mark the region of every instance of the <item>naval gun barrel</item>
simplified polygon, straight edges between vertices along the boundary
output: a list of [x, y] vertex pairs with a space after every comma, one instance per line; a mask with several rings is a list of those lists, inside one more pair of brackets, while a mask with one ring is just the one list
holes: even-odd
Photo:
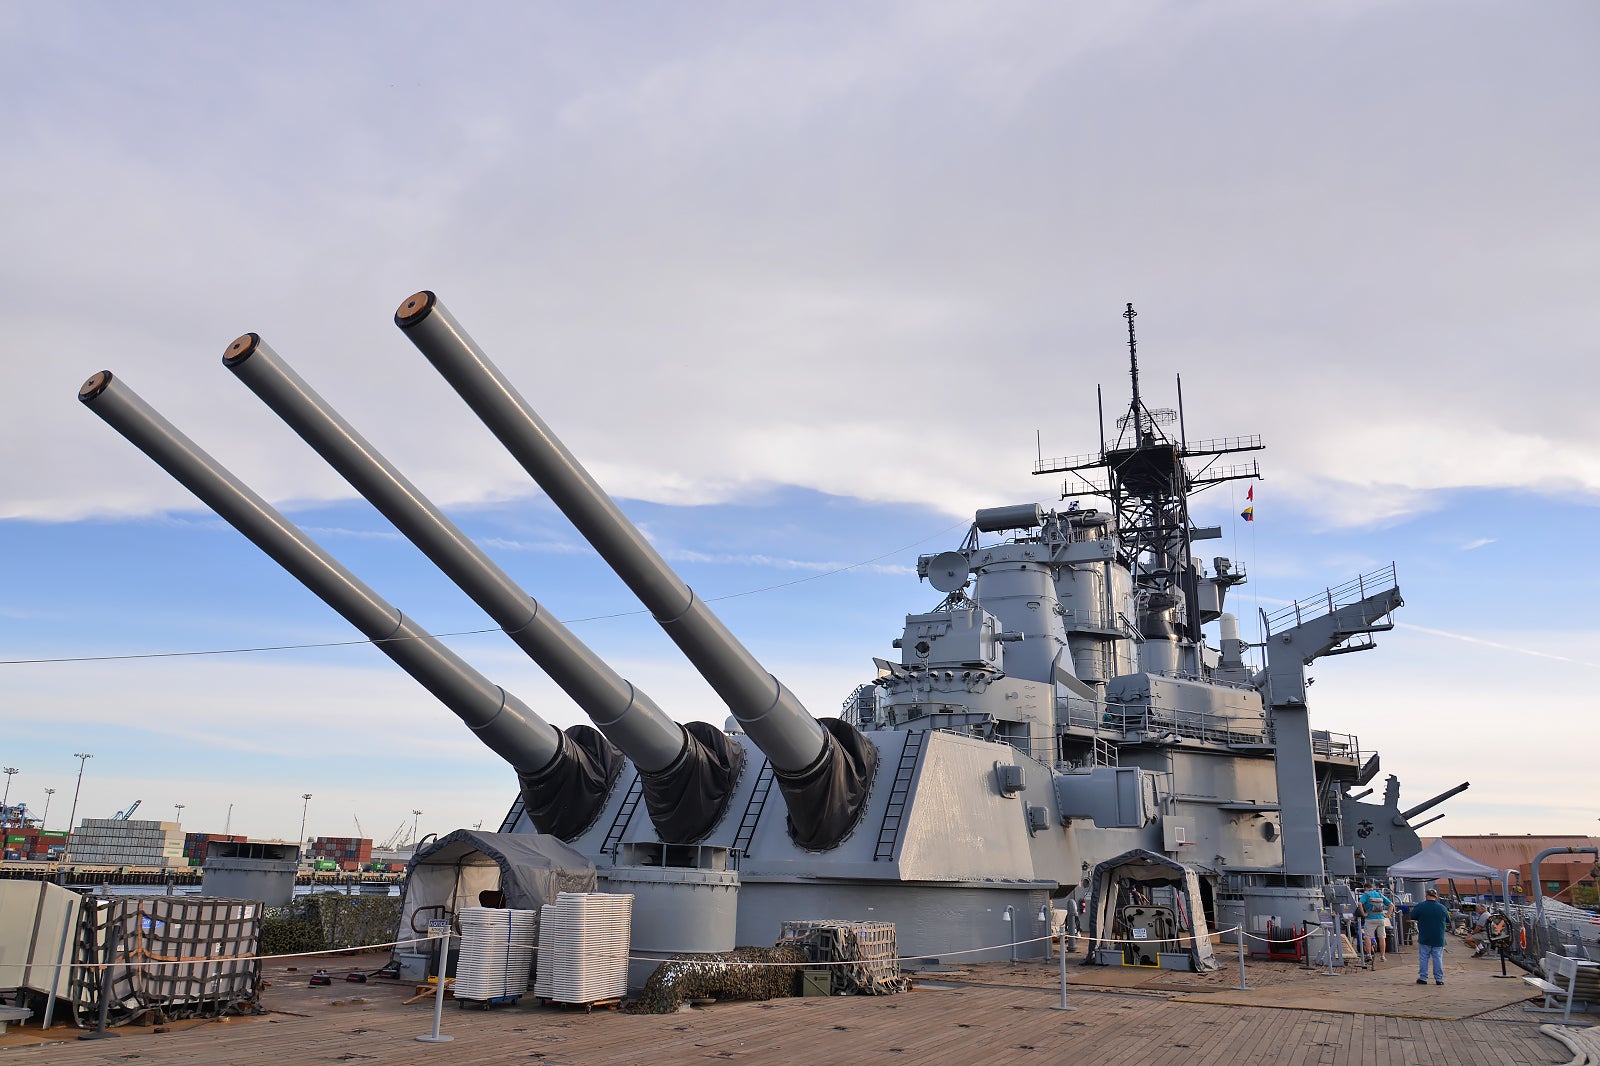
[[1470, 782], [1464, 782], [1459, 785], [1445, 791], [1401, 813], [1399, 818], [1407, 822], [1413, 817], [1427, 811], [1450, 798], [1470, 788]]
[[743, 763], [743, 750], [720, 730], [703, 723], [678, 725], [647, 695], [623, 678], [526, 592], [412, 484], [255, 333], [237, 338], [224, 354], [223, 364], [461, 588], [592, 718], [600, 732], [632, 760], [643, 778], [643, 797], [657, 831], [667, 843], [689, 843], [704, 836], [721, 819]]
[[92, 375], [79, 390], [79, 400], [347, 620], [466, 723], [484, 743], [516, 769], [528, 809], [540, 831], [566, 838], [575, 835], [594, 819], [622, 764], [614, 750], [590, 727], [577, 727], [566, 735], [539, 717], [516, 697], [494, 684], [378, 595], [108, 371]]
[[791, 837], [803, 848], [825, 851], [839, 844], [859, 818], [877, 761], [876, 747], [845, 721], [815, 719], [789, 690], [766, 670], [667, 564], [430, 291], [408, 297], [396, 312], [395, 322], [635, 594], [721, 698], [752, 741], [766, 754], [788, 805]]

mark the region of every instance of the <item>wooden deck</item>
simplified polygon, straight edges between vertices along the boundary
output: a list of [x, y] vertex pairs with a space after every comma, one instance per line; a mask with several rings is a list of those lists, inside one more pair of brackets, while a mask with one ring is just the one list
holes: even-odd
[[[1524, 1012], [1525, 985], [1494, 977], [1499, 967], [1452, 948], [1445, 987], [1415, 985], [1415, 957], [1395, 956], [1378, 971], [1311, 971], [1287, 962], [1249, 962], [1250, 992], [1236, 991], [1237, 967], [1206, 975], [1069, 965], [1069, 1013], [1049, 1009], [1060, 1001], [1056, 967], [1039, 963], [987, 964], [925, 976], [913, 991], [900, 996], [790, 999], [761, 1003], [722, 1003], [667, 1016], [634, 1016], [606, 1010], [591, 1014], [541, 1007], [529, 999], [487, 1011], [461, 1010], [447, 1001], [441, 1030], [454, 1041], [431, 1045], [414, 1040], [432, 1027], [432, 999], [402, 1006], [414, 986], [393, 982], [346, 983], [346, 969], [374, 969], [384, 958], [370, 955], [305, 964], [269, 963], [265, 1017], [118, 1029], [115, 1040], [78, 1041], [78, 1030], [14, 1025], [0, 1040], [6, 1063], [285, 1066], [306, 1063], [572, 1064], [576, 1066], [676, 1066], [721, 1061], [756, 1064], [896, 1062], [956, 1066], [977, 1062], [1037, 1066], [1074, 1059], [1102, 1064], [1495, 1064], [1568, 1063], [1572, 1053], [1537, 1027], [1560, 1018]], [[335, 977], [332, 987], [308, 988], [306, 978], [321, 964]]]

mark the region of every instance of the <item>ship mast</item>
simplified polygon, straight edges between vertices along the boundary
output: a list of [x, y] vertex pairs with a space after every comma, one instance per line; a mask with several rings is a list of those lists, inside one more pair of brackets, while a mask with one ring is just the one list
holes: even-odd
[[1116, 421], [1117, 441], [1097, 454], [1037, 462], [1034, 474], [1068, 473], [1061, 495], [1063, 499], [1090, 496], [1108, 498], [1115, 516], [1121, 557], [1130, 568], [1143, 605], [1140, 627], [1146, 637], [1165, 637], [1200, 642], [1202, 620], [1197, 592], [1199, 573], [1190, 562], [1193, 541], [1221, 535], [1218, 527], [1196, 529], [1189, 520], [1189, 496], [1224, 481], [1260, 477], [1257, 462], [1219, 467], [1217, 456], [1263, 448], [1258, 435], [1201, 441], [1191, 445], [1181, 437], [1174, 441], [1163, 427], [1179, 421], [1178, 411], [1168, 408], [1147, 408], [1141, 394], [1135, 325], [1136, 309], [1128, 302], [1123, 317], [1127, 320], [1131, 399], [1127, 414]]

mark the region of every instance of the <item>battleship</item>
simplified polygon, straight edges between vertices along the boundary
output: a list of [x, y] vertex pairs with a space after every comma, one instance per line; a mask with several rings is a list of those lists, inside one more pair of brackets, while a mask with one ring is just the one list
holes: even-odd
[[1032, 502], [979, 510], [958, 545], [917, 560], [917, 574], [941, 597], [932, 609], [906, 615], [902, 635], [869, 666], [838, 714], [816, 715], [772, 675], [677, 575], [431, 291], [403, 301], [394, 322], [638, 598], [726, 706], [726, 724], [677, 720], [568, 630], [469, 539], [254, 332], [228, 346], [223, 363], [486, 612], [593, 722], [559, 729], [468, 664], [359, 579], [106, 370], [84, 383], [80, 400], [359, 629], [457, 716], [516, 772], [519, 789], [501, 832], [553, 836], [593, 863], [602, 889], [635, 894], [634, 952], [650, 959], [774, 942], [784, 921], [820, 918], [894, 923], [902, 955], [978, 959], [1044, 955], [1051, 932], [1082, 919], [1100, 940], [1142, 941], [1206, 967], [1214, 929], [1274, 936], [1318, 922], [1339, 877], [1374, 875], [1420, 849], [1414, 819], [1458, 789], [1404, 810], [1393, 775], [1375, 797], [1380, 757], [1354, 737], [1311, 723], [1305, 667], [1321, 657], [1369, 649], [1403, 602], [1392, 564], [1261, 616], [1261, 641], [1249, 645], [1226, 601], [1247, 573], [1222, 555], [1203, 563], [1196, 546], [1221, 534], [1191, 520], [1191, 498], [1224, 482], [1258, 479], [1259, 436], [1187, 440], [1179, 379], [1177, 409], [1149, 407], [1142, 396], [1133, 305], [1125, 311], [1131, 401], [1090, 454], [1037, 462], [1033, 474], [1062, 476], [1058, 508]]

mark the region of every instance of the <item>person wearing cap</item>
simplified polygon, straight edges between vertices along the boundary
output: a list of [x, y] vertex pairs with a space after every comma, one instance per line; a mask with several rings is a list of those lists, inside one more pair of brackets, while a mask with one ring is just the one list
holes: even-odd
[[1430, 961], [1435, 985], [1443, 985], [1443, 958], [1449, 914], [1447, 908], [1439, 901], [1437, 889], [1428, 888], [1425, 901], [1412, 909], [1410, 918], [1417, 923], [1418, 967], [1417, 984], [1427, 984]]

